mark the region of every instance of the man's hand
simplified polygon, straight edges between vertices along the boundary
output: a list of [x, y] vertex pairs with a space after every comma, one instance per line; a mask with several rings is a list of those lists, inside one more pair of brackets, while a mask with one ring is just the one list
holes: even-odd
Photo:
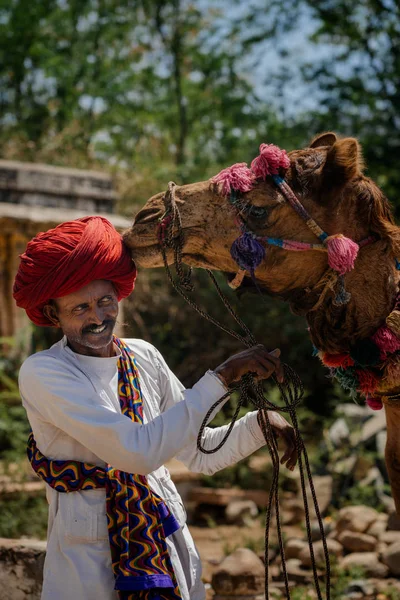
[[277, 380], [282, 383], [284, 378], [282, 365], [279, 358], [281, 350], [277, 349], [269, 353], [263, 345], [259, 344], [232, 356], [214, 370], [223, 383], [228, 386], [235, 382], [239, 381], [243, 375], [250, 372], [258, 379], [266, 379], [276, 372]]
[[[284, 453], [280, 461], [282, 465], [286, 463], [286, 467], [292, 471], [293, 471], [297, 461], [297, 451], [295, 433], [294, 429], [282, 415], [275, 411], [267, 411], [273, 432], [277, 437], [282, 439], [284, 446]], [[263, 431], [262, 422], [262, 416], [259, 411], [258, 416], [258, 423]]]

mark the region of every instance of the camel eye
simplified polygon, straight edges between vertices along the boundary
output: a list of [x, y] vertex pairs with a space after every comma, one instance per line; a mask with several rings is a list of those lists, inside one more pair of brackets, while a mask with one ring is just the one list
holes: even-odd
[[268, 208], [266, 207], [252, 206], [249, 211], [248, 214], [252, 219], [259, 220], [263, 220], [267, 219], [268, 215]]

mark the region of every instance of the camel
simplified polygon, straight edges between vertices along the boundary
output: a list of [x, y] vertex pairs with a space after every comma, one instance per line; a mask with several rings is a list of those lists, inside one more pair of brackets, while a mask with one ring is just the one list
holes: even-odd
[[[176, 187], [175, 194], [183, 229], [182, 261], [191, 266], [223, 271], [243, 286], [257, 286], [262, 292], [289, 302], [292, 312], [307, 317], [311, 339], [323, 363], [328, 366], [344, 388], [363, 393], [372, 409], [385, 408], [387, 422], [386, 464], [396, 509], [400, 513], [400, 263], [400, 228], [395, 225], [388, 200], [374, 182], [365, 175], [360, 145], [355, 138], [338, 138], [335, 133], [328, 132], [315, 137], [308, 147], [286, 153], [274, 146], [261, 144], [259, 155], [248, 168], [245, 163], [234, 165], [210, 180]], [[138, 267], [152, 268], [164, 265], [158, 238], [160, 222], [165, 216], [165, 192], [152, 197], [138, 213], [131, 228], [123, 236]], [[167, 261], [173, 263], [173, 252], [167, 250]]]

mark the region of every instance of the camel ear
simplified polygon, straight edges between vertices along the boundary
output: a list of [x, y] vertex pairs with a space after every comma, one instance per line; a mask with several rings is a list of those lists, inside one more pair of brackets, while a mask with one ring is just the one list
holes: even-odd
[[331, 132], [327, 132], [322, 134], [318, 134], [311, 142], [309, 146], [311, 148], [315, 148], [323, 146], [333, 146], [336, 141], [337, 141], [337, 137], [335, 133]]
[[363, 163], [361, 149], [357, 140], [353, 138], [345, 138], [335, 142], [328, 151], [325, 164], [322, 171], [325, 185], [336, 186], [345, 184], [354, 177], [361, 174], [363, 167]]

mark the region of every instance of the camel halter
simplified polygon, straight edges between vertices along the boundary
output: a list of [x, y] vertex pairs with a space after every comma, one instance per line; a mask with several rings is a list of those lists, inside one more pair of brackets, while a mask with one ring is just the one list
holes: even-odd
[[[335, 304], [342, 305], [349, 303], [351, 295], [345, 291], [344, 282], [344, 274], [352, 270], [360, 247], [373, 242], [376, 238], [370, 237], [357, 243], [341, 234], [328, 235], [313, 219], [285, 180], [280, 175], [280, 171], [289, 169], [290, 161], [285, 151], [274, 145], [261, 144], [259, 156], [252, 161], [250, 169], [246, 163], [237, 163], [221, 171], [211, 181], [219, 186], [221, 194], [229, 199], [236, 212], [241, 234], [233, 243], [231, 249], [231, 256], [239, 266], [239, 271], [229, 285], [234, 289], [238, 288], [242, 282], [247, 270], [253, 279], [255, 270], [265, 258], [265, 244], [274, 246], [293, 251], [304, 251], [311, 250], [327, 252], [329, 267], [336, 272], [339, 280], [339, 289], [335, 299]], [[302, 219], [315, 236], [319, 239], [321, 243], [311, 243], [257, 235], [249, 229], [243, 215], [247, 214], [260, 217], [268, 215], [268, 209], [263, 207], [257, 207], [250, 205], [243, 200], [241, 194], [250, 191], [257, 180], [264, 180], [270, 175], [273, 181], [289, 204]]]

